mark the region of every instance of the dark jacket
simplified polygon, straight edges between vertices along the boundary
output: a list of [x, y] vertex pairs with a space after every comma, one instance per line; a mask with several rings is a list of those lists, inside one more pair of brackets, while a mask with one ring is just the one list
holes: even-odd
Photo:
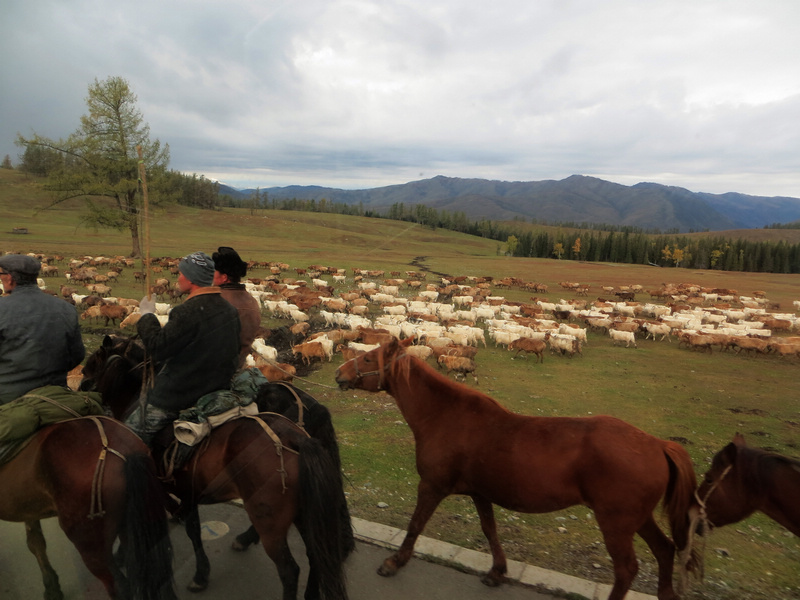
[[67, 386], [67, 372], [79, 365], [86, 355], [76, 309], [66, 301], [43, 292], [35, 285], [17, 285], [9, 295], [0, 298], [0, 405], [9, 402], [31, 390], [46, 385]]
[[240, 330], [239, 316], [235, 308], [222, 297], [217, 287], [199, 289], [184, 302], [171, 310], [167, 324], [162, 328], [154, 315], [146, 314], [137, 322], [137, 330], [150, 357], [161, 366], [155, 378], [154, 385], [148, 393], [148, 403], [168, 411], [179, 411], [194, 405], [198, 399], [209, 392], [229, 388], [238, 363]]
[[239, 315], [241, 327], [240, 339], [239, 368], [245, 365], [246, 356], [250, 353], [252, 344], [261, 325], [261, 314], [259, 302], [246, 290], [244, 284], [227, 283], [220, 286], [222, 296], [237, 309]]

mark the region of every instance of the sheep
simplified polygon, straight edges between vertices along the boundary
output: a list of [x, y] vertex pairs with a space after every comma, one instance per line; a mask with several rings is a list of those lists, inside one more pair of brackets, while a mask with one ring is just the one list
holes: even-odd
[[478, 379], [475, 373], [476, 367], [475, 361], [471, 358], [456, 356], [443, 355], [438, 356], [437, 362], [440, 367], [444, 367], [448, 373], [454, 372], [455, 378], [465, 380], [467, 372], [471, 374], [476, 384], [478, 383]]
[[296, 369], [294, 366], [287, 363], [278, 363], [274, 364], [267, 364], [258, 366], [259, 371], [266, 377], [268, 381], [273, 382], [283, 381], [288, 382], [292, 382], [296, 373]]
[[619, 342], [624, 342], [627, 349], [632, 344], [634, 348], [638, 348], [637, 347], [635, 339], [635, 335], [633, 331], [624, 331], [616, 329], [609, 329], [608, 333], [613, 342], [614, 346]]
[[671, 339], [668, 337], [673, 329], [668, 325], [664, 323], [653, 323], [645, 322], [642, 327], [647, 332], [646, 334], [645, 339], [651, 338], [655, 341], [657, 335], [661, 335], [661, 342], [666, 338], [671, 343]]
[[423, 361], [430, 357], [434, 350], [430, 347], [425, 345], [412, 345], [405, 348], [405, 352], [411, 356], [413, 356]]
[[129, 307], [115, 305], [103, 304], [99, 306], [101, 316], [105, 318], [105, 326], [109, 326], [109, 321], [116, 326], [116, 321], [119, 320], [121, 321], [128, 316], [129, 311]]
[[258, 356], [260, 358], [270, 363], [274, 363], [277, 362], [278, 351], [275, 347], [267, 345], [263, 338], [255, 338], [252, 343], [251, 348]]
[[321, 360], [328, 358], [328, 354], [320, 341], [309, 341], [291, 347], [293, 355], [300, 354], [303, 363], [307, 365], [311, 364], [312, 359], [317, 358]]
[[555, 333], [550, 335], [549, 340], [550, 348], [551, 352], [559, 351], [562, 355], [567, 354], [571, 359], [576, 353], [582, 355], [581, 344], [579, 340], [573, 336]]
[[533, 353], [538, 356], [537, 361], [543, 363], [544, 350], [546, 349], [546, 344], [544, 340], [535, 340], [523, 337], [522, 337], [511, 342], [508, 347], [508, 350], [516, 350], [516, 352], [512, 359], [517, 357], [520, 352], [524, 352], [527, 359], [527, 353]]

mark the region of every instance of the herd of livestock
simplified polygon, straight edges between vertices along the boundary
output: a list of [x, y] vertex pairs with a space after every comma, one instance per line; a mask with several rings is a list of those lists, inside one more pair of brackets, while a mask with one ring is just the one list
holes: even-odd
[[[614, 344], [634, 349], [642, 339], [676, 342], [677, 347], [706, 352], [721, 351], [789, 357], [800, 357], [800, 336], [794, 336], [800, 301], [794, 301], [795, 312], [780, 312], [762, 290], [743, 295], [732, 289], [711, 289], [691, 284], [664, 284], [655, 290], [636, 285], [614, 287], [560, 281], [558, 294], [548, 291], [550, 286], [513, 277], [435, 276], [417, 271], [348, 270], [317, 265], [296, 269], [285, 263], [250, 263], [246, 287], [268, 317], [284, 322], [291, 333], [288, 346], [275, 343], [268, 329], [255, 341], [250, 361], [273, 379], [291, 379], [296, 366], [331, 360], [336, 352], [349, 359], [392, 338], [414, 338], [415, 342], [407, 351], [424, 360], [430, 359], [462, 379], [469, 373], [477, 381], [475, 360], [479, 349], [490, 344], [543, 361], [546, 351], [559, 356], [582, 355], [590, 332], [607, 336]], [[152, 259], [150, 274], [138, 269], [134, 260], [122, 257], [83, 257], [71, 259], [36, 255], [43, 263], [40, 284], [81, 309], [81, 318], [132, 329], [138, 317], [138, 300], [113, 296], [113, 286], [123, 275], [148, 284], [157, 299], [156, 312], [163, 324], [173, 304], [181, 300], [172, 283], [177, 276], [178, 258]], [[535, 293], [525, 301], [511, 301], [502, 294], [511, 289], [516, 297]], [[587, 298], [592, 289], [599, 296], [594, 300]], [[67, 280], [53, 287], [54, 277]]]

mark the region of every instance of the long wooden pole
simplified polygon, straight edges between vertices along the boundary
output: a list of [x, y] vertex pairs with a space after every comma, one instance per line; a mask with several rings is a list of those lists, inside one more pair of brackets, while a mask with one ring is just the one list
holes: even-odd
[[144, 265], [146, 292], [149, 301], [151, 298], [151, 280], [150, 257], [150, 241], [149, 202], [145, 164], [143, 158], [142, 147], [138, 144], [137, 151], [139, 160], [138, 164], [139, 168], [139, 177], [142, 185], [143, 201], [143, 214], [144, 244], [145, 248], [144, 257]]

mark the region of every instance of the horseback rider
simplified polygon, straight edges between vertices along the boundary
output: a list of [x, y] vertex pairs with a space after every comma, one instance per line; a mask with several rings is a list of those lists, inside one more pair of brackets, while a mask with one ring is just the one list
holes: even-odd
[[7, 294], [0, 299], [0, 405], [5, 404], [36, 388], [49, 385], [67, 387], [67, 373], [81, 363], [86, 355], [77, 314], [74, 307], [65, 301], [42, 291], [37, 285], [37, 279], [41, 266], [39, 260], [27, 255], [10, 254], [0, 258], [0, 280]]
[[222, 296], [237, 309], [241, 326], [239, 359], [238, 368], [244, 367], [247, 356], [250, 352], [252, 343], [256, 337], [261, 325], [261, 315], [259, 303], [247, 290], [241, 279], [247, 274], [247, 265], [233, 248], [222, 246], [212, 256], [215, 268], [213, 284], [220, 287]]
[[157, 433], [175, 420], [181, 410], [191, 407], [204, 395], [217, 390], [228, 389], [238, 364], [241, 327], [237, 310], [222, 297], [220, 288], [213, 285], [215, 266], [211, 257], [202, 252], [193, 252], [180, 260], [177, 289], [188, 296], [184, 302], [171, 310], [167, 324], [162, 328], [154, 314], [155, 299], [143, 298], [139, 306], [143, 315], [137, 323], [137, 331], [143, 342], [148, 355], [160, 367], [149, 389], [142, 390], [146, 395], [146, 404], [138, 406], [125, 421], [149, 446]]

